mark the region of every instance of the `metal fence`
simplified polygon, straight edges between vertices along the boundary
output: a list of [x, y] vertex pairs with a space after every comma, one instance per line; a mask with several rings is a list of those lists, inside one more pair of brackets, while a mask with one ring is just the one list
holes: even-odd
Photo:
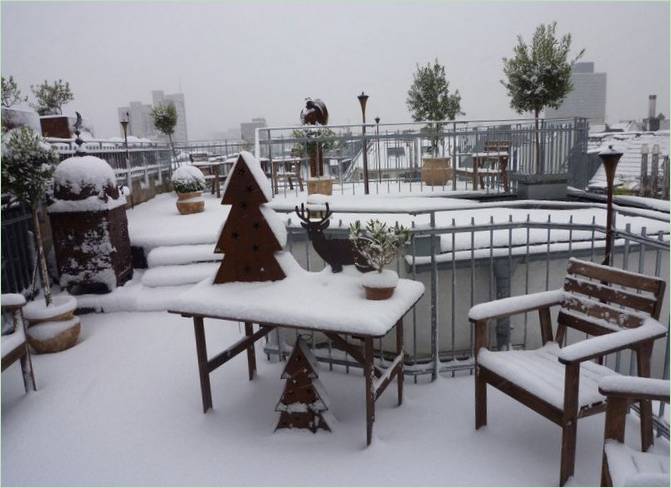
[[[447, 225], [437, 225], [437, 211], [412, 213], [411, 239], [406, 258], [394, 264], [400, 275], [424, 282], [426, 294], [405, 319], [406, 351], [405, 374], [413, 377], [415, 382], [443, 375], [473, 374], [473, 333], [466, 314], [473, 305], [506, 296], [522, 295], [562, 287], [568, 258], [573, 256], [599, 263], [603, 260], [606, 228], [594, 215], [589, 222], [574, 220], [572, 216], [566, 221], [553, 220], [551, 214], [545, 221], [536, 221], [527, 214], [525, 218], [511, 215], [504, 221], [500, 217], [478, 224], [472, 216], [468, 224], [458, 224], [453, 220]], [[650, 223], [658, 224], [656, 233], [648, 234], [646, 226], [633, 233], [630, 222], [623, 225], [614, 233], [614, 266], [664, 278], [669, 283], [669, 247], [668, 216], [620, 207], [620, 216], [651, 218]], [[525, 313], [491, 324], [491, 343], [494, 348], [534, 348], [540, 346], [540, 330], [536, 314]], [[339, 365], [347, 372], [359, 366], [345, 352], [340, 350], [326, 337], [312, 334], [314, 354], [331, 369]], [[323, 261], [314, 254], [304, 230], [290, 223], [288, 248], [305, 268], [314, 270], [323, 267]], [[665, 338], [656, 342], [653, 354], [653, 376], [669, 379], [669, 332]], [[275, 337], [271, 335], [265, 349], [269, 357], [286, 357], [295, 332], [278, 332]], [[605, 364], [622, 374], [632, 374], [635, 369], [634, 354], [627, 352], [607, 356]], [[376, 342], [376, 360], [382, 366], [393, 358], [393, 344], [386, 338]], [[347, 233], [347, 226], [334, 215], [331, 234]], [[662, 308], [661, 323], [669, 323], [669, 300]], [[584, 334], [572, 333], [567, 336], [570, 343], [586, 338]], [[563, 208], [589, 208], [595, 205], [574, 203]], [[393, 221], [395, 216], [386, 215], [386, 221]], [[664, 432], [665, 426], [659, 425], [659, 432]], [[340, 214], [347, 221], [353, 217]], [[347, 338], [355, 344], [357, 339]], [[664, 407], [660, 405], [660, 418]]]
[[[422, 122], [390, 124], [366, 124], [364, 132], [361, 124], [321, 126], [270, 127], [257, 129], [255, 153], [258, 158], [268, 158], [271, 167], [274, 160], [298, 159], [302, 164], [303, 177], [307, 179], [307, 164], [315, 139], [323, 143], [326, 171], [334, 180], [334, 193], [347, 194], [363, 193], [362, 183], [364, 152], [366, 156], [371, 193], [456, 191], [460, 190], [473, 191], [473, 154], [484, 151], [489, 143], [504, 143], [508, 148], [508, 173], [512, 179], [511, 192], [516, 190], [515, 180], [517, 176], [537, 174], [566, 176], [572, 158], [577, 158], [586, 153], [589, 125], [585, 118], [567, 119], [541, 119], [537, 130], [533, 119], [515, 120]], [[450, 181], [438, 186], [426, 186], [421, 178], [422, 158], [430, 155], [449, 158], [455, 171]], [[499, 174], [490, 172], [484, 178], [485, 192], [504, 192], [505, 188]], [[279, 187], [272, 174], [274, 188]]]
[[2, 271], [2, 278], [1, 285], [3, 293], [18, 293], [27, 292], [31, 286], [33, 280], [34, 266], [35, 261], [32, 226], [32, 216], [30, 210], [17, 203], [9, 203], [9, 196], [3, 196], [1, 225], [2, 229], [1, 237], [2, 255], [1, 267]]

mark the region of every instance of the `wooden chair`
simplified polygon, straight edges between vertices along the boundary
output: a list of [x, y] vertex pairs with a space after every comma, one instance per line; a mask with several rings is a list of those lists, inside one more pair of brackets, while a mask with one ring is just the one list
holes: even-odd
[[12, 320], [14, 328], [13, 334], [3, 335], [1, 341], [1, 351], [2, 355], [1, 370], [4, 371], [16, 361], [20, 360], [25, 391], [36, 390], [36, 385], [32, 365], [29, 347], [26, 339], [24, 322], [21, 310], [26, 301], [22, 295], [14, 294], [2, 294], [0, 299], [3, 319]]
[[[663, 280], [570, 258], [564, 288], [520, 297], [507, 298], [474, 306], [468, 315], [475, 328], [475, 428], [479, 428], [487, 424], [486, 388], [488, 384], [497, 388], [560, 426], [562, 430], [560, 485], [564, 485], [574, 471], [577, 419], [605, 411], [605, 398], [598, 392], [598, 382], [602, 377], [615, 374], [612, 370], [591, 360], [620, 350], [629, 349], [635, 350], [639, 376], [650, 376], [650, 357], [654, 340], [666, 335], [666, 328], [657, 322], [662, 304], [665, 286]], [[537, 350], [489, 351], [488, 346], [487, 320], [538, 310], [543, 346]], [[641, 402], [641, 435], [644, 451], [652, 442], [652, 415], [650, 401], [643, 398]], [[568, 327], [595, 337], [561, 348]], [[560, 305], [556, 337], [552, 332], [550, 306]]]
[[665, 380], [631, 377], [612, 376], [603, 379], [599, 384], [599, 392], [607, 397], [607, 402], [601, 482], [601, 486], [669, 486], [669, 456], [637, 451], [624, 444], [626, 414], [630, 403], [635, 400], [654, 400], [669, 403], [670, 397], [669, 392], [670, 382]]

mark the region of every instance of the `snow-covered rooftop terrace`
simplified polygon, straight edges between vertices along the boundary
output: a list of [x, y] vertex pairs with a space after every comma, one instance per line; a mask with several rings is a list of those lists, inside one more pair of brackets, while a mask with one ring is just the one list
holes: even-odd
[[[488, 426], [476, 432], [473, 419], [473, 377], [442, 378], [431, 384], [406, 383], [404, 405], [397, 407], [394, 393], [382, 396], [378, 403], [373, 444], [365, 449], [363, 382], [358, 369], [344, 375], [344, 368], [321, 366], [320, 377], [331, 398], [330, 409], [337, 420], [332, 433], [296, 431], [273, 431], [278, 415], [274, 410], [284, 384], [280, 377], [284, 364], [270, 363], [257, 351], [259, 375], [253, 382], [247, 381], [246, 360], [242, 354], [212, 375], [215, 410], [202, 414], [192, 326], [190, 320], [165, 313], [115, 313], [83, 315], [81, 343], [62, 353], [32, 356], [39, 391], [25, 395], [17, 362], [2, 374], [2, 484], [67, 486], [120, 485], [229, 485], [320, 486], [421, 485], [530, 486], [556, 485], [561, 429], [496, 390], [490, 389]], [[577, 486], [598, 486], [601, 466], [604, 415], [582, 419], [578, 428], [576, 473], [570, 484]], [[214, 350], [222, 348], [242, 336], [236, 325], [213, 321], [206, 323], [208, 346]], [[639, 441], [635, 417], [628, 416], [627, 443], [637, 448]], [[668, 453], [668, 443], [656, 438], [654, 450]]]

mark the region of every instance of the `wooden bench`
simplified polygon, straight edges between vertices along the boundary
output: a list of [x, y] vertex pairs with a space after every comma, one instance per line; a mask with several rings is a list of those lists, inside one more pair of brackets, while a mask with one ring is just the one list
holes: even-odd
[[[667, 329], [658, 322], [666, 285], [663, 280], [570, 258], [564, 288], [520, 297], [506, 298], [474, 306], [468, 314], [475, 328], [475, 428], [479, 428], [487, 424], [487, 384], [497, 388], [562, 427], [560, 485], [564, 485], [574, 472], [577, 419], [603, 412], [606, 407], [605, 398], [598, 390], [598, 380], [616, 373], [602, 364], [603, 356], [625, 349], [635, 350], [639, 377], [650, 376], [650, 358], [654, 340], [664, 336]], [[487, 330], [488, 320], [536, 310], [539, 314], [543, 347], [536, 350], [510, 351], [490, 351]], [[640, 401], [642, 446], [644, 450], [652, 444], [652, 413], [650, 401], [645, 399]], [[594, 337], [562, 348], [569, 327]], [[556, 335], [553, 336], [550, 312], [551, 306], [559, 306]]]
[[1, 370], [4, 371], [18, 360], [20, 361], [25, 391], [36, 390], [36, 386], [29, 347], [26, 339], [24, 322], [22, 314], [22, 307], [26, 303], [25, 299], [22, 295], [14, 294], [3, 294], [1, 299], [2, 320], [12, 321], [14, 329], [13, 333], [2, 336], [1, 347], [2, 357]]

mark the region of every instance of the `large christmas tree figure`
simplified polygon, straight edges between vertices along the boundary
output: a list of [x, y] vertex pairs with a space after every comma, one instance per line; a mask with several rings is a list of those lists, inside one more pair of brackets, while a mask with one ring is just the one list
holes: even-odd
[[214, 252], [225, 254], [213, 283], [269, 281], [285, 279], [285, 274], [275, 257], [275, 253], [282, 250], [286, 242], [286, 231], [282, 222], [272, 209], [264, 205], [272, 199], [269, 183], [258, 162], [251, 153], [242, 152], [228, 176], [223, 192], [222, 204], [232, 204], [230, 212], [221, 232]]
[[276, 429], [287, 428], [297, 428], [308, 429], [315, 433], [319, 429], [332, 431], [327, 420], [331, 418], [328, 412], [328, 399], [321, 383], [318, 378], [317, 372], [318, 364], [310, 349], [299, 335], [295, 346], [281, 377], [287, 380], [282, 396], [275, 409], [281, 414]]

